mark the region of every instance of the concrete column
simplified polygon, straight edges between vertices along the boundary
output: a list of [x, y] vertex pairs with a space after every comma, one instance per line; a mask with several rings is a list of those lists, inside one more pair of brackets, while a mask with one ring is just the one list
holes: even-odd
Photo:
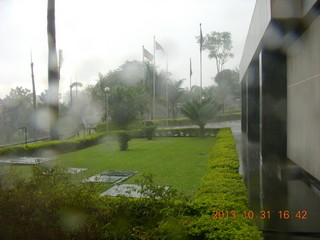
[[[281, 180], [280, 174], [281, 170], [281, 165], [286, 161], [286, 147], [287, 143], [286, 136], [287, 109], [286, 105], [287, 91], [287, 71], [286, 56], [282, 53], [278, 51], [270, 51], [264, 50], [260, 52], [259, 61], [260, 109], [260, 186], [261, 206], [263, 210], [269, 210], [276, 212], [282, 209], [287, 209], [287, 200], [284, 193], [287, 192], [287, 187]], [[271, 229], [286, 229], [286, 222], [279, 219], [273, 219], [273, 221], [264, 221], [262, 228]]]
[[286, 156], [286, 151], [287, 139], [286, 135], [287, 123], [287, 64], [286, 55], [278, 51], [269, 51], [263, 50], [260, 54], [260, 67], [259, 65], [260, 80], [260, 135], [261, 157], [264, 165], [270, 165], [270, 167], [275, 167], [285, 160]]
[[254, 60], [256, 61], [252, 61], [248, 68], [247, 75], [247, 136], [249, 141], [253, 143], [254, 142], [259, 142], [259, 136], [260, 132], [259, 128], [260, 122], [259, 108], [260, 104], [259, 103], [260, 99], [259, 94], [260, 94], [259, 85], [259, 60]]
[[242, 133], [246, 133], [247, 131], [246, 126], [247, 128], [247, 75], [245, 75], [242, 80], [241, 83], [241, 129]]

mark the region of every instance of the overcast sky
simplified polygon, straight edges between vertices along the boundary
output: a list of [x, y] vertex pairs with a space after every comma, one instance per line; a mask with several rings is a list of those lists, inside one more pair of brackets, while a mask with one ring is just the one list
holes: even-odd
[[[202, 23], [203, 36], [213, 31], [228, 31], [232, 34], [234, 58], [227, 63], [225, 67], [233, 69], [239, 65], [247, 33], [256, 0], [113, 0], [56, 0], [56, 27], [57, 49], [62, 49], [64, 56], [64, 62], [61, 71], [60, 93], [67, 91], [71, 81], [82, 82], [85, 86], [89, 84], [95, 84], [98, 78], [98, 73], [106, 73], [117, 68], [127, 60], [137, 60], [142, 61], [142, 44], [149, 52], [153, 53], [153, 35], [169, 55], [169, 71], [173, 74], [172, 78], [176, 80], [186, 78], [185, 87], [189, 86], [189, 58], [192, 58], [192, 85], [199, 85], [199, 46], [196, 41], [195, 36], [199, 35], [199, 23]], [[46, 26], [47, 0], [0, 0], [0, 99], [9, 93], [10, 89], [19, 86], [32, 89], [30, 62], [30, 49], [32, 49], [37, 95], [48, 88], [47, 73], [47, 37]], [[207, 54], [203, 52], [203, 86], [213, 85], [212, 77], [216, 75], [215, 61], [208, 59]], [[156, 56], [156, 64], [159, 69], [165, 69], [165, 60], [161, 52], [157, 51]]]

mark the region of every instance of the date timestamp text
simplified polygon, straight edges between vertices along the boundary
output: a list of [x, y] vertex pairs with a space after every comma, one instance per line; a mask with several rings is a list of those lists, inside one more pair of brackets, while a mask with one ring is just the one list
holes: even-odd
[[266, 219], [277, 218], [286, 220], [291, 219], [299, 219], [304, 220], [308, 219], [308, 213], [306, 210], [292, 211], [286, 210], [276, 211], [278, 212], [266, 211], [262, 210], [257, 212], [250, 210], [241, 212], [233, 211], [213, 211], [212, 214], [212, 219], [226, 219], [224, 218], [233, 219], [239, 218], [252, 219]]

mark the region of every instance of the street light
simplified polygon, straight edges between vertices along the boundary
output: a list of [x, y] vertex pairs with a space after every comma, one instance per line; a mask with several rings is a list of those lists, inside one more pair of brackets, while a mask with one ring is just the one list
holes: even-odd
[[109, 87], [105, 87], [104, 89], [105, 93], [105, 119], [106, 123], [107, 131], [109, 130], [108, 125], [108, 117], [109, 119], [108, 112], [109, 108], [108, 99], [110, 91], [110, 88]]
[[83, 85], [83, 84], [79, 82], [75, 82], [71, 84], [70, 87], [70, 106], [72, 106], [72, 88], [75, 87], [76, 87], [76, 97], [78, 97], [78, 93], [77, 89], [78, 87], [82, 87]]

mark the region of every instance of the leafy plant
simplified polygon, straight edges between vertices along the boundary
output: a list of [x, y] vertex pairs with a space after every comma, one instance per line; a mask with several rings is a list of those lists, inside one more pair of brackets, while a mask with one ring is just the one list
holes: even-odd
[[183, 105], [181, 109], [181, 113], [187, 117], [193, 122], [199, 126], [200, 130], [200, 136], [204, 136], [204, 128], [205, 126], [209, 121], [214, 119], [217, 115], [222, 106], [223, 105], [216, 103], [215, 99], [209, 98], [204, 98], [206, 99], [197, 100], [193, 100]]
[[126, 151], [128, 148], [128, 143], [132, 138], [132, 137], [129, 131], [119, 131], [118, 134], [118, 139], [120, 147], [120, 151]]
[[[238, 173], [239, 163], [234, 141], [231, 130], [227, 128], [221, 129], [217, 135], [216, 143], [209, 155], [209, 168], [207, 174], [202, 178], [201, 185], [196, 195], [195, 200], [189, 203], [189, 208], [187, 212], [191, 217], [188, 226], [189, 235], [194, 239], [223, 239], [227, 240], [242, 239], [250, 239], [261, 240], [261, 234], [252, 220], [243, 218], [240, 214], [244, 211], [248, 211], [247, 200], [247, 194], [245, 186], [242, 181], [242, 176]], [[226, 217], [224, 218], [212, 219], [213, 211], [233, 211], [238, 213], [237, 217], [232, 219]]]
[[146, 136], [146, 137], [148, 140], [152, 140], [153, 136], [154, 136], [156, 131], [156, 127], [154, 126], [149, 126], [144, 128], [144, 132]]

